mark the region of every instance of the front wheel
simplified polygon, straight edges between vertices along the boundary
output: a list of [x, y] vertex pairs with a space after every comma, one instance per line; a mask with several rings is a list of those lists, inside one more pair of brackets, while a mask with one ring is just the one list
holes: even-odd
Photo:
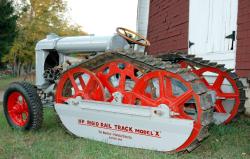
[[4, 112], [6, 118], [9, 125], [13, 128], [19, 130], [35, 130], [40, 128], [42, 124], [43, 118], [43, 107], [40, 99], [34, 86], [26, 82], [14, 82], [8, 87], [4, 94], [3, 104]]

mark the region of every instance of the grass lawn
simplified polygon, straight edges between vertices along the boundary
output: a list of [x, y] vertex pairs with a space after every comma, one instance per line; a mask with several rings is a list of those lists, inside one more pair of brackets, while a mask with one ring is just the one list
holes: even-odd
[[29, 75], [18, 77], [10, 77], [12, 76], [4, 78], [0, 78], [0, 91], [4, 91], [10, 83], [18, 81], [24, 81], [25, 78], [27, 82], [34, 83], [35, 77], [33, 74], [27, 74]]
[[1, 91], [5, 90], [8, 85], [13, 82], [18, 81], [18, 79], [17, 78], [9, 77], [8, 78], [2, 79], [0, 79], [0, 91]]
[[42, 129], [36, 132], [20, 132], [12, 130], [8, 125], [3, 114], [2, 104], [0, 104], [0, 158], [8, 158], [27, 159], [32, 158], [37, 159], [41, 158], [46, 159], [61, 158], [59, 159], [70, 158], [101, 158], [110, 159], [117, 158], [121, 159], [126, 158], [143, 158], [147, 159], [162, 158], [179, 158], [183, 159], [196, 158], [230, 158], [234, 159], [241, 158], [250, 158], [250, 119], [245, 118], [243, 117], [238, 121], [225, 126], [213, 126], [211, 129], [211, 134], [209, 138], [203, 142], [201, 146], [192, 152], [187, 154], [180, 153], [176, 154], [166, 154], [159, 152], [137, 149], [118, 147], [120, 146], [114, 146], [103, 143], [85, 139], [75, 138], [65, 133], [58, 123], [56, 119], [54, 111], [47, 107], [44, 112], [45, 114], [45, 120]]

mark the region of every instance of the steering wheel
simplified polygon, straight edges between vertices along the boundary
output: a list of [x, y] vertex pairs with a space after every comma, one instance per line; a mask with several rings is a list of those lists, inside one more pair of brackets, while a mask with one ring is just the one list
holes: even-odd
[[129, 43], [134, 44], [136, 44], [147, 47], [148, 46], [150, 46], [150, 42], [143, 36], [138, 33], [135, 32], [128, 29], [122, 27], [118, 27], [116, 30], [118, 34], [119, 35], [126, 39]]

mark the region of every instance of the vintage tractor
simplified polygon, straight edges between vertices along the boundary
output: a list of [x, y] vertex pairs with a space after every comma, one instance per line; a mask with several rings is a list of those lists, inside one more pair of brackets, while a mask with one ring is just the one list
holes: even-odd
[[[167, 152], [190, 151], [196, 148], [208, 135], [208, 128], [211, 123], [227, 123], [235, 117], [239, 108], [244, 106], [245, 97], [243, 87], [236, 74], [218, 64], [203, 60], [190, 55], [180, 53], [162, 54], [157, 57], [134, 51], [137, 45], [150, 47], [149, 41], [137, 33], [124, 28], [117, 28], [117, 34], [106, 37], [90, 36], [62, 37], [52, 34], [47, 36], [47, 39], [41, 40], [36, 47], [36, 86], [23, 82], [14, 82], [7, 89], [4, 95], [4, 112], [10, 126], [16, 129], [31, 130], [40, 128], [43, 120], [43, 105], [50, 105], [54, 107], [62, 125], [69, 133], [78, 136], [121, 146], [147, 149]], [[81, 62], [73, 64], [66, 57], [75, 53], [85, 55]]]

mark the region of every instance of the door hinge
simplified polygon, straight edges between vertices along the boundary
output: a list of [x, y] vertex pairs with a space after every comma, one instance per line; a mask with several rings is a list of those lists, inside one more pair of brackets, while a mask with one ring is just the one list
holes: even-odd
[[234, 31], [231, 32], [233, 33], [225, 37], [227, 39], [232, 39], [231, 47], [230, 50], [233, 50], [234, 48], [234, 43], [236, 39], [236, 32]]
[[189, 40], [189, 48], [190, 48], [196, 43], [194, 43]]

